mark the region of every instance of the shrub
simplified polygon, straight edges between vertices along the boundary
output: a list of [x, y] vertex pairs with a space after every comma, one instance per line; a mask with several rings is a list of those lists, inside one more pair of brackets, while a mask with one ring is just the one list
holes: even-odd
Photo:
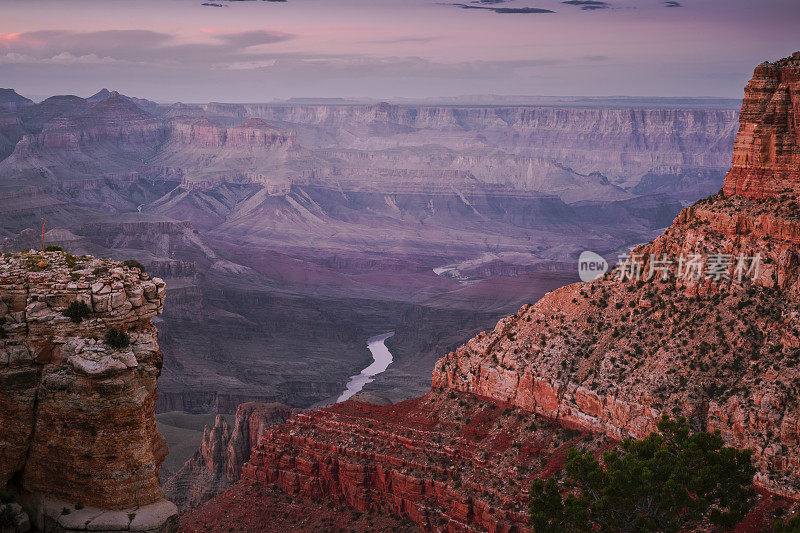
[[123, 265], [130, 268], [137, 268], [143, 273], [147, 272], [145, 268], [141, 263], [134, 259], [130, 259], [123, 261]]
[[699, 432], [691, 435], [685, 418], [673, 422], [664, 415], [658, 425], [660, 433], [653, 433], [641, 440], [627, 439], [620, 444], [621, 450], [605, 452], [602, 465], [590, 452], [583, 453], [571, 448], [565, 465], [566, 481], [561, 485], [552, 478], [545, 482], [538, 480], [532, 484], [530, 507], [530, 522], [536, 532], [653, 531], [673, 532], [697, 529], [705, 519], [724, 529], [731, 529], [745, 517], [756, 494], [751, 480], [755, 471], [750, 461], [750, 451], [724, 447], [720, 433]]
[[65, 254], [64, 260], [68, 267], [73, 268], [77, 267], [77, 261], [75, 257], [69, 254]]
[[121, 330], [114, 328], [110, 328], [106, 334], [104, 339], [106, 344], [115, 349], [122, 349], [127, 348], [130, 344], [130, 339], [129, 335], [125, 332]]
[[17, 526], [15, 516], [10, 505], [7, 505], [0, 503], [0, 530], [5, 531], [7, 530], [11, 531], [15, 531], [14, 527]]
[[62, 252], [63, 250], [60, 246], [50, 245], [49, 245], [45, 247], [44, 251], [47, 252]]
[[777, 519], [775, 523], [775, 533], [795, 533], [800, 531], [800, 515], [797, 515], [787, 520], [781, 519]]
[[73, 301], [67, 308], [62, 311], [63, 315], [71, 319], [72, 322], [79, 323], [85, 318], [91, 317], [91, 310], [85, 302], [81, 301]]

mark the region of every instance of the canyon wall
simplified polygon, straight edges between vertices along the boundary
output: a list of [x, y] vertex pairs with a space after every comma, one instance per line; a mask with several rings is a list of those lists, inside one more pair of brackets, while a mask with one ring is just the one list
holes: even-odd
[[296, 410], [282, 404], [269, 404], [254, 402], [240, 403], [237, 409], [234, 427], [230, 427], [224, 417], [218, 415], [213, 426], [205, 426], [202, 443], [196, 453], [164, 485], [165, 495], [183, 511], [197, 507], [222, 492], [240, 479], [243, 465], [247, 462], [267, 428], [285, 422]]
[[280, 123], [302, 125], [298, 133], [302, 145], [322, 148], [333, 145], [363, 150], [381, 150], [419, 144], [423, 135], [449, 149], [462, 150], [470, 146], [492, 146], [509, 153], [557, 161], [583, 174], [599, 171], [617, 182], [631, 182], [653, 168], [682, 167], [725, 167], [729, 164], [730, 145], [735, 134], [736, 110], [702, 109], [595, 109], [540, 106], [446, 106], [396, 105], [382, 103], [373, 105], [253, 104], [221, 106], [212, 104], [204, 106], [203, 113], [222, 120], [253, 116]]
[[[155, 423], [156, 382], [161, 371], [162, 355], [151, 318], [162, 312], [165, 293], [163, 281], [114, 262], [86, 256], [73, 257], [61, 252], [48, 252], [41, 256], [37, 253], [3, 254], [0, 258], [0, 420], [0, 487], [7, 487], [24, 504], [36, 526], [53, 532], [87, 528], [96, 530], [135, 529], [164, 532], [175, 527], [175, 507], [164, 499], [158, 480], [159, 468], [168, 451]], [[64, 315], [66, 309], [72, 310], [72, 318]], [[118, 338], [109, 340], [109, 332]]]

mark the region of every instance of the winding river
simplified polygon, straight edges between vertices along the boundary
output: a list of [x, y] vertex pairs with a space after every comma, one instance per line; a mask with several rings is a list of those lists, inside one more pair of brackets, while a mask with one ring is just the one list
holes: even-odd
[[393, 360], [393, 356], [386, 346], [384, 341], [394, 335], [394, 331], [370, 337], [367, 341], [367, 345], [373, 356], [373, 362], [358, 374], [352, 376], [348, 382], [344, 391], [335, 402], [338, 403], [346, 400], [362, 390], [365, 385], [373, 381], [375, 376], [386, 370]]

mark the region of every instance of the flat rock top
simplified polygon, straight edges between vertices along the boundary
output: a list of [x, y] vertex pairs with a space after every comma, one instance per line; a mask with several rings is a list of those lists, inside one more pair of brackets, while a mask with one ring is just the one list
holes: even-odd
[[158, 278], [152, 278], [139, 267], [107, 259], [102, 259], [87, 255], [73, 256], [62, 251], [40, 252], [32, 250], [21, 253], [0, 253], [0, 285], [27, 283], [52, 283], [54, 289], [82, 289], [91, 288], [94, 293], [100, 291], [105, 287], [113, 288], [115, 283], [134, 284], [151, 280], [156, 285], [162, 285], [163, 281]]

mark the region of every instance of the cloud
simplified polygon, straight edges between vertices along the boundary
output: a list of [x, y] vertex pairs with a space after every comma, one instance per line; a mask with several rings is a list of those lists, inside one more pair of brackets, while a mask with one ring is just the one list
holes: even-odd
[[604, 1], [596, 0], [567, 0], [562, 2], [562, 3], [575, 6], [580, 6], [581, 10], [585, 10], [589, 11], [594, 10], [606, 9], [610, 7], [608, 3]]
[[268, 60], [252, 61], [235, 62], [224, 65], [221, 67], [229, 70], [251, 70], [262, 69], [272, 67], [277, 64], [277, 59], [273, 58]]
[[390, 44], [413, 43], [428, 43], [436, 40], [436, 37], [397, 37], [399, 38], [380, 40], [373, 40], [361, 41], [362, 44]]
[[682, 5], [680, 2], [673, 0], [668, 0], [663, 3], [667, 7], [682, 7]]
[[293, 38], [293, 36], [282, 32], [263, 30], [254, 30], [235, 33], [216, 34], [215, 36], [220, 40], [240, 48], [244, 48], [286, 41]]
[[540, 8], [524, 7], [517, 8], [489, 7], [460, 3], [454, 3], [450, 5], [464, 9], [487, 10], [502, 14], [532, 14], [555, 13], [555, 11]]
[[0, 64], [14, 64], [35, 63], [53, 65], [76, 65], [80, 64], [93, 65], [106, 65], [119, 63], [123, 63], [123, 61], [108, 57], [101, 57], [95, 54], [88, 54], [80, 56], [74, 55], [68, 52], [64, 52], [48, 58], [36, 58], [28, 55], [11, 52], [0, 56]]
[[205, 42], [179, 42], [173, 35], [145, 30], [114, 30], [91, 32], [74, 32], [58, 30], [47, 30], [0, 36], [0, 59], [6, 63], [76, 64], [108, 64], [112, 63], [160, 66], [170, 66], [174, 68], [207, 67], [239, 63], [248, 64], [271, 59], [261, 47], [289, 40], [295, 37], [284, 32], [260, 30], [226, 33], [208, 30]]

